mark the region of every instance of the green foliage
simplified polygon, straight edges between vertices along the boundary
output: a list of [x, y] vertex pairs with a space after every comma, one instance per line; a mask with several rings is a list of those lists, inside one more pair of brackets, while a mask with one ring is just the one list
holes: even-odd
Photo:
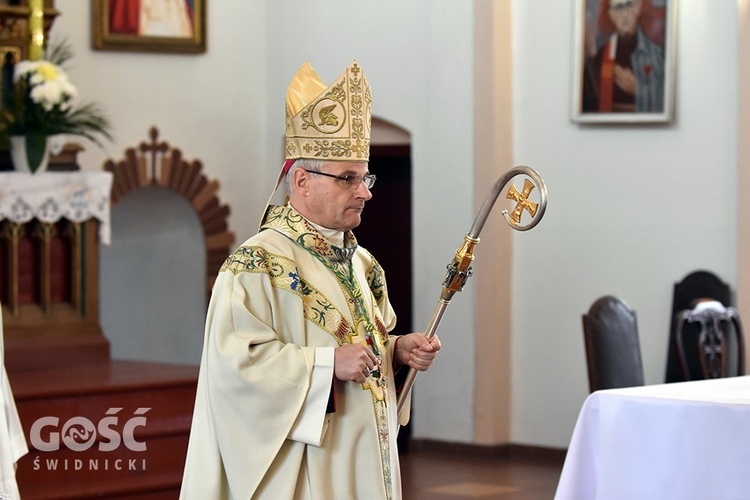
[[50, 135], [65, 134], [84, 137], [101, 147], [101, 138], [112, 140], [110, 121], [98, 105], [91, 102], [78, 104], [74, 102], [77, 93], [76, 89], [69, 81], [62, 65], [71, 59], [73, 54], [69, 44], [65, 41], [49, 48], [46, 60], [36, 61], [21, 61], [15, 65], [12, 86], [0, 114], [0, 132], [3, 142], [7, 144], [9, 135], [23, 135], [36, 137], [32, 143]]

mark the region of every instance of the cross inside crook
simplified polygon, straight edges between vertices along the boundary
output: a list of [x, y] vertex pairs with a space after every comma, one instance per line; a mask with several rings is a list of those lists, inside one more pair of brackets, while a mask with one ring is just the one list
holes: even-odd
[[523, 211], [528, 211], [532, 218], [535, 216], [538, 206], [538, 204], [528, 200], [529, 195], [535, 186], [529, 179], [525, 179], [523, 190], [519, 193], [515, 186], [511, 185], [507, 194], [507, 198], [517, 202], [515, 207], [509, 216], [511, 221], [516, 224], [520, 224]]

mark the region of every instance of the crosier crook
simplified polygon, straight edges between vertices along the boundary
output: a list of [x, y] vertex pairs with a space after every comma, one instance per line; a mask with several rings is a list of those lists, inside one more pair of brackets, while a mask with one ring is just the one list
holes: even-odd
[[[424, 334], [429, 340], [435, 335], [447, 307], [455, 293], [462, 290], [465, 283], [472, 273], [471, 266], [474, 248], [480, 242], [479, 235], [493, 206], [505, 186], [516, 176], [525, 175], [535, 182], [524, 179], [524, 187], [520, 193], [512, 184], [506, 197], [516, 201], [516, 206], [510, 214], [503, 208], [502, 213], [510, 226], [517, 231], [526, 231], [537, 225], [545, 213], [547, 202], [547, 188], [541, 176], [533, 169], [527, 166], [515, 166], [497, 180], [479, 211], [469, 232], [465, 235], [463, 244], [456, 252], [454, 259], [448, 266], [448, 270], [442, 285], [442, 291], [436, 308]], [[397, 411], [399, 416], [414, 382], [417, 372], [414, 368], [410, 368], [397, 402]], [[535, 186], [539, 188], [539, 204], [534, 203], [528, 200], [529, 195]], [[521, 217], [524, 210], [529, 212], [532, 218], [528, 224], [521, 225]]]

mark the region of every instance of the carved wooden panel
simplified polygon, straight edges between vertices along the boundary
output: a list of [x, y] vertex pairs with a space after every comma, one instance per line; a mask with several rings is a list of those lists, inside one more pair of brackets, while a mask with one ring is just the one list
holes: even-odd
[[[14, 64], [27, 58], [30, 38], [29, 27], [29, 17], [31, 12], [27, 0], [17, 0], [9, 2], [0, 2], [0, 67], [8, 62]], [[45, 0], [43, 10], [44, 15], [43, 22], [43, 27], [46, 39], [55, 18], [61, 13], [54, 7], [54, 0]]]

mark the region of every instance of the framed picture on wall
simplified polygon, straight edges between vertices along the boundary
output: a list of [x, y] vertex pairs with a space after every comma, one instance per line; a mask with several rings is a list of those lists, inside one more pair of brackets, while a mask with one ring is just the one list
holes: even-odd
[[102, 50], [180, 53], [201, 53], [206, 51], [206, 0], [93, 0], [92, 32], [94, 49]]
[[674, 116], [674, 104], [676, 37], [676, 0], [575, 0], [577, 4], [575, 28], [572, 109], [572, 121], [580, 123], [672, 123]]

